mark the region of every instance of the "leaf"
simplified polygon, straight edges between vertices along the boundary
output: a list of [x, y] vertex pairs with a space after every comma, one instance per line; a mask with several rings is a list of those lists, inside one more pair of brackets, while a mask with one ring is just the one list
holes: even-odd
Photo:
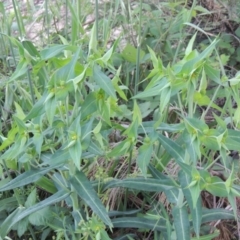
[[[7, 198], [0, 200], [0, 212], [1, 212], [7, 209], [14, 209], [19, 205], [18, 202], [17, 198], [15, 197], [10, 197], [8, 198]], [[20, 198], [21, 200], [21, 201], [23, 200], [24, 202], [24, 200]]]
[[153, 145], [148, 143], [147, 144], [143, 144], [139, 149], [139, 151], [138, 156], [136, 161], [138, 166], [141, 170], [144, 177], [146, 178], [147, 176], [147, 168], [151, 158], [153, 150]]
[[197, 33], [195, 33], [190, 40], [186, 48], [185, 52], [185, 56], [189, 55], [192, 51], [193, 49], [193, 45], [197, 35]]
[[97, 102], [95, 96], [95, 94], [93, 93], [89, 93], [91, 94], [88, 94], [82, 105], [81, 110], [81, 119], [84, 119], [91, 114], [92, 114], [97, 111]]
[[16, 114], [15, 115], [18, 119], [23, 120], [25, 117], [25, 115], [20, 105], [16, 102], [14, 102], [14, 105], [16, 110]]
[[222, 85], [222, 82], [220, 80], [220, 70], [216, 69], [210, 66], [212, 65], [209, 64], [204, 64], [204, 70], [209, 79], [210, 79], [219, 84]]
[[[55, 84], [56, 82], [65, 81], [63, 82], [68, 83], [68, 81], [76, 77], [75, 71], [75, 67], [77, 63], [80, 51], [80, 49], [81, 51], [80, 46], [72, 57], [69, 63], [68, 63], [64, 66], [56, 71], [54, 75], [55, 77], [56, 75], [56, 79]], [[71, 84], [70, 82], [69, 84]]]
[[45, 191], [47, 191], [49, 193], [53, 194], [57, 192], [57, 190], [52, 180], [47, 178], [47, 177], [44, 176], [42, 177], [38, 180], [37, 181], [35, 184], [39, 187]]
[[29, 120], [38, 116], [41, 116], [44, 112], [45, 101], [47, 97], [47, 92], [43, 93], [42, 97], [37, 101], [28, 114], [24, 120], [25, 121]]
[[[162, 62], [158, 60], [154, 51], [149, 47], [148, 48], [151, 58], [154, 68], [155, 69], [161, 70], [162, 68]], [[159, 65], [160, 62], [160, 67]]]
[[109, 211], [108, 215], [111, 217], [124, 216], [131, 215], [135, 215], [141, 211], [141, 209], [132, 209], [134, 210], [120, 211]]
[[160, 98], [160, 112], [163, 113], [163, 112], [166, 108], [166, 107], [169, 103], [171, 95], [171, 88], [170, 86], [166, 88], [165, 88], [161, 91]]
[[217, 228], [214, 232], [214, 233], [206, 235], [200, 237], [196, 237], [190, 239], [192, 240], [210, 240], [214, 239], [220, 235], [220, 232]]
[[189, 186], [191, 182], [190, 180], [190, 176], [185, 173], [184, 171], [180, 170], [178, 177], [181, 184], [182, 190], [190, 208], [192, 219], [194, 230], [197, 236], [199, 237], [200, 231], [201, 222], [202, 218], [202, 202], [200, 196], [200, 191], [199, 193], [198, 191], [196, 196], [194, 196], [188, 187]]
[[93, 69], [93, 77], [92, 75], [93, 80], [97, 83], [99, 87], [103, 89], [107, 94], [115, 99], [117, 98], [115, 92], [113, 85], [110, 78], [104, 73], [101, 71], [99, 67], [95, 65]]
[[19, 207], [13, 211], [1, 224], [0, 231], [0, 239], [4, 239], [8, 233], [11, 229], [11, 228], [13, 225], [12, 223], [19, 214], [19, 212], [20, 214], [23, 210], [24, 209]]
[[[122, 55], [123, 58], [127, 61], [132, 63], [136, 63], [137, 59], [137, 49], [133, 46], [129, 44], [127, 44], [123, 50], [121, 55]], [[142, 60], [145, 55], [145, 53], [142, 49], [140, 52], [140, 61]]]
[[177, 162], [184, 162], [184, 156], [185, 154], [183, 149], [176, 143], [171, 140], [172, 139], [167, 138], [164, 136], [160, 134], [158, 135], [159, 139], [166, 150], [175, 158]]
[[45, 102], [44, 106], [46, 115], [48, 119], [50, 126], [52, 125], [54, 119], [57, 106], [57, 101], [55, 97], [50, 97], [47, 102]]
[[176, 230], [177, 240], [190, 240], [190, 224], [188, 218], [188, 214], [186, 206], [179, 207], [175, 206], [173, 209], [172, 214], [173, 214], [175, 230]]
[[48, 48], [44, 48], [40, 53], [41, 57], [43, 60], [47, 60], [56, 56], [57, 56], [65, 50], [69, 49], [73, 49], [66, 45], [56, 45]]
[[28, 218], [30, 223], [35, 226], [39, 226], [43, 225], [42, 226], [46, 224], [46, 221], [53, 221], [54, 217], [54, 216], [50, 210], [49, 207], [46, 207], [37, 211], [32, 214], [30, 214]]
[[36, 182], [39, 179], [45, 174], [49, 172], [51, 170], [56, 167], [57, 168], [61, 166], [62, 164], [57, 165], [59, 166], [53, 166], [36, 170], [30, 170], [23, 173], [18, 176], [12, 180], [2, 187], [0, 188], [0, 192], [2, 192], [8, 190], [14, 189], [18, 187], [24, 186], [28, 184]]
[[89, 47], [88, 51], [89, 49], [89, 55], [92, 51], [93, 52], [95, 53], [97, 50], [97, 40], [98, 42], [97, 37], [96, 31], [97, 33], [96, 26], [96, 22], [94, 22], [94, 23], [91, 30], [91, 34], [89, 42]]
[[199, 92], [195, 92], [194, 95], [194, 102], [195, 102], [200, 106], [206, 106], [211, 105], [211, 107], [221, 112], [222, 113], [223, 113], [225, 112], [221, 109], [223, 108], [221, 108], [211, 101], [211, 99], [206, 95], [202, 94]]
[[0, 230], [0, 237], [4, 238], [6, 236], [13, 226], [15, 224], [23, 219], [27, 216], [33, 213], [50, 205], [58, 202], [61, 201], [67, 197], [70, 193], [65, 190], [61, 190], [59, 191], [50, 197], [42, 201], [37, 204], [32, 206], [32, 207], [25, 209], [21, 207], [17, 208], [13, 213], [9, 215], [1, 225]]
[[80, 168], [81, 163], [82, 149], [81, 141], [79, 139], [77, 140], [76, 140], [72, 146], [68, 148], [70, 155], [74, 163], [74, 164], [79, 171], [81, 167]]
[[15, 71], [11, 76], [8, 81], [8, 83], [12, 82], [13, 81], [27, 73], [28, 68], [28, 64], [23, 58], [18, 64]]
[[160, 95], [161, 91], [164, 89], [169, 87], [170, 85], [170, 84], [166, 78], [163, 78], [162, 80], [158, 82], [158, 85], [153, 86], [155, 87], [145, 89], [143, 92], [139, 93], [131, 98], [135, 99], [137, 98], [139, 99], [151, 97]]
[[37, 194], [36, 188], [34, 188], [30, 194], [29, 194], [25, 203], [25, 207], [29, 207], [33, 206], [36, 202], [36, 198]]
[[80, 198], [82, 198], [86, 203], [101, 219], [104, 223], [111, 227], [112, 225], [111, 221], [106, 210], [104, 206], [101, 202], [97, 194], [94, 190], [91, 184], [84, 174], [83, 172], [77, 171], [76, 172], [75, 176], [70, 179], [70, 182], [76, 191]]
[[185, 117], [185, 122], [191, 126], [193, 128], [201, 132], [203, 132], [209, 130], [209, 128], [207, 124], [203, 121], [199, 119], [195, 118], [191, 118], [187, 117], [186, 119]]
[[228, 149], [228, 150], [232, 150], [239, 151], [240, 134], [240, 131], [229, 129], [228, 132], [227, 136], [224, 143]]
[[40, 57], [40, 54], [39, 53], [31, 41], [25, 40], [23, 40], [22, 43], [23, 46], [33, 58]]
[[228, 192], [226, 188], [225, 182], [221, 181], [223, 180], [216, 176], [212, 176], [214, 177], [211, 177], [211, 183], [206, 183], [205, 186], [205, 190], [209, 192], [215, 196], [222, 197], [228, 197]]
[[25, 218], [23, 219], [17, 223], [17, 231], [18, 237], [22, 237], [22, 235], [26, 232], [28, 228], [29, 222], [27, 218]]
[[[85, 150], [87, 149], [91, 141], [91, 136], [93, 125], [94, 118], [91, 118], [91, 119], [87, 121], [84, 125], [81, 126], [81, 131], [82, 139], [81, 141], [82, 149]], [[101, 123], [101, 122], [102, 121], [98, 122]]]
[[165, 179], [142, 178], [141, 178], [127, 178], [122, 180], [118, 179], [114, 179], [110, 181], [104, 185], [104, 189], [106, 189], [116, 187], [122, 187], [144, 191], [151, 192], [159, 192], [171, 189], [175, 187], [176, 187], [171, 180]]
[[235, 219], [235, 217], [233, 211], [231, 211], [224, 209], [219, 208], [213, 209], [209, 209], [203, 208], [202, 213], [202, 223], [213, 222], [213, 221], [224, 220], [224, 219], [228, 220]]
[[166, 150], [176, 161], [179, 165], [186, 173], [191, 174], [191, 169], [188, 165], [184, 163], [185, 152], [184, 151], [178, 144], [166, 137], [160, 134], [158, 135], [159, 139], [163, 146]]
[[165, 232], [167, 231], [165, 225], [165, 220], [162, 219], [158, 220], [153, 220], [148, 218], [134, 217], [121, 217], [123, 218], [118, 218], [112, 219], [112, 223], [115, 228], [134, 228], [145, 229], [149, 229], [155, 231]]
[[[178, 202], [179, 195], [180, 189], [176, 188], [178, 187], [174, 187], [168, 190], [165, 190], [164, 192], [166, 195], [169, 202], [172, 203], [177, 204]], [[156, 169], [153, 165], [149, 164], [148, 168], [153, 177], [159, 179], [164, 179], [172, 182], [173, 185], [175, 185], [174, 180], [173, 180], [162, 173]]]
[[125, 139], [125, 140], [121, 142], [106, 155], [109, 157], [115, 157], [126, 154], [131, 146], [130, 140], [129, 139]]

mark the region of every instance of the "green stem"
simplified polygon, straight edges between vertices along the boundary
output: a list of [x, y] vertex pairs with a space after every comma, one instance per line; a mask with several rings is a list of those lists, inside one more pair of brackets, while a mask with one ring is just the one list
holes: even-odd
[[33, 89], [33, 85], [31, 79], [30, 73], [30, 69], [28, 67], [27, 73], [29, 85], [31, 97], [32, 99], [32, 103], [34, 106], [35, 102], [34, 93]]
[[49, 32], [50, 26], [49, 21], [48, 6], [48, 0], [45, 0], [45, 12], [46, 16], [47, 28], [46, 27], [47, 35], [47, 42], [49, 45], [49, 41], [50, 39], [49, 40], [50, 35]]
[[[131, 167], [133, 152], [133, 146], [131, 146], [130, 149], [131, 149], [130, 154], [128, 160], [128, 169], [127, 174], [129, 175], [131, 171]], [[126, 189], [124, 199], [124, 204], [123, 208], [125, 212], [127, 209], [128, 194], [128, 189]]]
[[140, 0], [140, 5], [139, 22], [138, 31], [137, 48], [136, 71], [135, 79], [134, 90], [134, 95], [136, 95], [138, 91], [139, 78], [140, 72], [140, 61], [141, 45], [141, 35], [142, 19], [142, 0]]
[[99, 9], [98, 0], [95, 0], [95, 17], [96, 31], [96, 40], [98, 44], [98, 38], [99, 28], [98, 30], [99, 26]]
[[19, 30], [20, 38], [22, 41], [24, 34], [25, 36], [25, 31], [23, 22], [21, 17], [21, 13], [19, 12], [19, 8], [16, 1], [14, 0], [12, 0], [14, 10], [18, 26]]

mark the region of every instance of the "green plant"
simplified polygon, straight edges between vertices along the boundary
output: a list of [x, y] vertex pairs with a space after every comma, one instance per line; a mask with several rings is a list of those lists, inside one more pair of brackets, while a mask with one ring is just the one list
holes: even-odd
[[[30, 237], [34, 239], [46, 239], [50, 236], [60, 239], [111, 239], [134, 238], [140, 235], [143, 239], [151, 236], [155, 239], [212, 239], [220, 235], [218, 229], [208, 223], [226, 219], [239, 221], [236, 200], [239, 195], [238, 169], [237, 163], [231, 155], [231, 151], [239, 151], [239, 74], [231, 78], [226, 75], [222, 60], [217, 51], [219, 39], [209, 39], [210, 44], [200, 52], [193, 48], [198, 32], [206, 32], [190, 22], [197, 5], [195, 1], [190, 9], [179, 2], [162, 4], [177, 19], [168, 22], [158, 34], [144, 16], [143, 9], [148, 12], [154, 7], [141, 1], [138, 7], [132, 9], [129, 0], [111, 3], [113, 12], [109, 18], [96, 15], [98, 20], [91, 25], [91, 32], [78, 41], [78, 35], [85, 33], [81, 21], [80, 1], [76, 3], [66, 2], [72, 18], [71, 25], [72, 30], [70, 38], [59, 36], [62, 43], [46, 46], [42, 49], [37, 49], [31, 41], [23, 39], [19, 41], [12, 37], [4, 35], [18, 51], [19, 59], [15, 72], [2, 84], [9, 95], [2, 95], [1, 102], [12, 111], [4, 117], [11, 120], [2, 128], [0, 152], [1, 179], [0, 184], [1, 200], [0, 238]], [[110, 18], [120, 10], [128, 13], [124, 23], [133, 29], [137, 26], [138, 41], [136, 47], [130, 40], [122, 49], [120, 39], [113, 42], [110, 48], [107, 48], [113, 23]], [[204, 201], [208, 194], [214, 199], [226, 198], [233, 210], [208, 205]], [[153, 33], [153, 39], [144, 39], [149, 33], [142, 33], [143, 22], [150, 24], [146, 28]], [[152, 50], [162, 32], [168, 37], [159, 41], [159, 48]], [[184, 33], [186, 28], [197, 32], [189, 39]], [[220, 96], [226, 99], [222, 107], [216, 102]], [[100, 11], [102, 5], [96, 1], [96, 12]], [[232, 100], [237, 103], [237, 110], [233, 109]], [[139, 16], [139, 21], [133, 22], [133, 16]], [[177, 21], [180, 27], [179, 32], [175, 25]], [[181, 38], [183, 42], [177, 43], [176, 38]], [[166, 42], [167, 48], [160, 46]], [[51, 39], [49, 34], [47, 41]]]

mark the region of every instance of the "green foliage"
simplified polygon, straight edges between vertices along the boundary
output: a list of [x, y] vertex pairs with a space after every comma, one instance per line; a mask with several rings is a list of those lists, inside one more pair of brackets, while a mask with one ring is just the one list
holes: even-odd
[[[98, 18], [88, 29], [83, 27], [84, 12], [79, 2], [73, 3], [66, 1], [68, 10], [71, 14], [71, 34], [59, 37], [60, 43], [37, 48], [32, 42], [24, 39], [17, 40], [2, 30], [1, 38], [7, 41], [17, 54], [15, 71], [7, 75], [5, 71], [0, 73], [6, 77], [0, 82], [4, 94], [0, 95], [1, 112], [0, 153], [0, 239], [13, 236], [36, 239], [46, 239], [50, 236], [59, 239], [132, 239], [138, 236], [125, 229], [138, 229], [144, 239], [152, 235], [156, 239], [210, 239], [219, 236], [219, 230], [208, 223], [220, 220], [239, 220], [235, 198], [240, 196], [239, 180], [239, 164], [230, 153], [239, 152], [240, 131], [239, 126], [239, 72], [229, 77], [225, 72], [226, 57], [218, 54], [224, 40], [220, 38], [208, 39], [210, 43], [203, 48], [195, 45], [199, 32], [206, 32], [190, 22], [197, 12], [209, 13], [194, 1], [191, 8], [179, 1], [161, 2], [159, 10], [156, 4], [141, 3], [132, 8], [129, 1], [115, 1], [101, 5], [96, 1], [98, 7], [110, 7], [109, 13]], [[208, 196], [215, 199], [226, 198], [233, 210], [204, 206], [203, 199]], [[123, 34], [128, 41], [122, 44], [120, 36], [112, 43], [110, 37], [113, 26], [124, 25]], [[137, 45], [132, 41], [125, 26], [137, 34]], [[18, 21], [21, 36], [25, 33], [22, 17]], [[220, 106], [218, 98], [225, 98], [224, 104]], [[0, 9], [4, 14], [4, 7], [1, 3]], [[49, 31], [46, 40], [50, 44]], [[66, 31], [70, 23], [66, 22]], [[191, 37], [184, 32], [191, 32]], [[19, 11], [15, 16], [21, 16]]]

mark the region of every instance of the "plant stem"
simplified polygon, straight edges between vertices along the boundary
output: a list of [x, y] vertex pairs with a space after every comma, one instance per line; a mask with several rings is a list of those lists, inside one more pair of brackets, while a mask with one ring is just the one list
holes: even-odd
[[134, 94], [135, 96], [138, 92], [139, 77], [140, 73], [140, 61], [141, 45], [141, 40], [142, 42], [141, 35], [142, 19], [142, 0], [140, 0], [140, 5], [139, 22], [138, 30], [137, 47], [137, 51], [136, 72], [135, 79], [134, 90]]
[[[133, 146], [131, 146], [130, 149], [131, 149], [128, 160], [128, 168], [127, 175], [129, 175], [131, 171], [131, 167], [133, 152]], [[128, 189], [126, 189], [124, 199], [124, 204], [123, 208], [125, 212], [127, 209], [128, 192]]]

